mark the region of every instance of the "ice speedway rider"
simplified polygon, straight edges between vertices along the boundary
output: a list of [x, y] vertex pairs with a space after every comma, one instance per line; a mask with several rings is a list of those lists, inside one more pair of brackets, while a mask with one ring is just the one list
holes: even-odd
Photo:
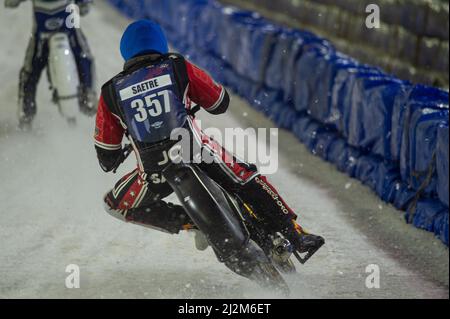
[[[265, 176], [259, 174], [256, 167], [238, 160], [221, 146], [206, 135], [197, 127], [191, 108], [193, 103], [200, 106], [209, 113], [218, 115], [226, 112], [231, 99], [225, 88], [218, 84], [205, 72], [178, 54], [170, 53], [164, 33], [159, 25], [149, 20], [139, 20], [129, 25], [122, 36], [120, 47], [121, 53], [125, 61], [124, 70], [103, 85], [96, 118], [95, 145], [101, 168], [106, 172], [114, 171], [123, 161], [123, 153], [122, 140], [125, 135], [130, 141], [137, 158], [137, 168], [119, 180], [113, 189], [104, 197], [105, 207], [108, 213], [121, 220], [153, 228], [174, 234], [184, 230], [196, 230], [183, 207], [162, 200], [174, 191], [163, 177], [162, 171], [171, 164], [166, 154], [177, 142], [170, 139], [170, 132], [177, 127], [187, 128], [193, 139], [214, 156], [214, 163], [202, 162], [198, 164], [201, 170], [227, 191], [237, 194], [256, 211], [263, 215], [270, 224], [281, 233], [301, 252], [323, 244], [323, 238], [306, 232], [296, 221], [297, 217], [270, 183]], [[207, 248], [201, 235], [196, 237], [197, 248], [201, 250]]]
[[[93, 0], [31, 0], [33, 4], [34, 19], [33, 24], [33, 29], [26, 53], [24, 64], [20, 72], [19, 87], [19, 127], [24, 128], [29, 128], [33, 119], [36, 114], [36, 91], [42, 72], [47, 66], [49, 51], [48, 39], [50, 35], [56, 32], [62, 32], [68, 35], [70, 44], [75, 60], [80, 83], [78, 90], [79, 102], [80, 111], [87, 115], [91, 116], [95, 115], [97, 99], [94, 80], [95, 76], [93, 59], [85, 37], [81, 29], [76, 27], [70, 27], [65, 23], [71, 12], [67, 8], [69, 4], [74, 4], [78, 5], [80, 15], [83, 16], [88, 13]], [[5, 8], [16, 8], [23, 2], [28, 0], [5, 0]]]

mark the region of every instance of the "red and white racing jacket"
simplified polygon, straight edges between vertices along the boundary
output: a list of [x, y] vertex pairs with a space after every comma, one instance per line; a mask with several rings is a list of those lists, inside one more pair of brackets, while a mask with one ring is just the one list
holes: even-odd
[[[127, 125], [123, 114], [111, 96], [117, 96], [117, 94], [111, 94], [109, 90], [114, 90], [110, 80], [103, 86], [102, 93], [99, 101], [98, 110], [96, 118], [95, 139], [95, 144], [101, 166], [106, 171], [112, 170], [122, 150], [122, 140], [127, 129]], [[184, 92], [182, 99], [186, 109], [189, 111], [194, 103], [200, 106], [210, 113], [215, 114], [221, 114], [227, 111], [230, 100], [229, 94], [223, 86], [217, 83], [203, 70], [178, 55], [173, 55], [173, 58], [181, 60], [182, 66], [178, 66], [175, 72], [180, 73], [181, 83], [182, 89]], [[135, 71], [141, 65], [146, 65], [154, 59], [160, 59], [161, 56], [153, 54], [133, 59], [126, 64], [122, 75]], [[139, 167], [141, 171], [145, 171], [149, 165], [145, 165], [139, 159], [139, 154], [137, 154]], [[200, 135], [202, 142], [208, 142], [209, 138], [198, 129], [197, 135]], [[192, 129], [197, 129], [192, 117], [188, 118]], [[139, 143], [131, 138], [133, 146]], [[135, 147], [135, 151], [139, 153], [140, 147]], [[221, 148], [214, 144], [213, 149], [219, 149]]]

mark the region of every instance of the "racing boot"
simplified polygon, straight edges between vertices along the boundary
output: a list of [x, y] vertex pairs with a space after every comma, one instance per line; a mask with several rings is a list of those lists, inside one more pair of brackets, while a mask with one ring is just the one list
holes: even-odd
[[32, 127], [32, 123], [33, 117], [26, 116], [24, 115], [19, 115], [19, 121], [18, 128], [20, 131], [27, 132], [31, 131]]
[[[283, 236], [290, 241], [293, 246], [294, 250], [293, 252], [296, 258], [303, 264], [316, 253], [319, 248], [324, 245], [325, 241], [323, 237], [309, 233], [302, 228], [295, 220], [291, 220], [291, 224], [284, 228], [282, 232]], [[305, 254], [303, 258], [300, 254]]]
[[78, 96], [79, 100], [79, 105], [80, 111], [84, 114], [89, 117], [91, 117], [95, 115], [97, 111], [97, 105], [96, 94], [93, 90], [82, 85], [79, 88], [79, 92]]

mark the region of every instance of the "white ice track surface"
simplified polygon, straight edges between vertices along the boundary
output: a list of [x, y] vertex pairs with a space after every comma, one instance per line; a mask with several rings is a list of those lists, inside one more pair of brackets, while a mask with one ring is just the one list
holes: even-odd
[[[29, 2], [16, 10], [0, 9], [0, 75], [2, 82], [0, 95], [0, 298], [253, 298], [278, 297], [237, 276], [217, 262], [211, 249], [201, 253], [195, 250], [192, 237], [187, 234], [172, 236], [149, 229], [117, 221], [103, 211], [101, 199], [119, 177], [134, 167], [134, 159], [127, 162], [117, 175], [104, 175], [98, 166], [92, 140], [94, 125], [93, 119], [82, 118], [75, 129], [68, 129], [51, 102], [44, 74], [38, 93], [38, 114], [31, 134], [16, 131], [16, 100], [18, 76], [31, 28], [31, 8]], [[304, 266], [298, 266], [299, 274], [287, 278], [294, 298], [448, 298], [448, 249], [430, 234], [405, 224], [402, 213], [384, 204], [363, 185], [336, 171], [334, 167], [309, 154], [290, 133], [280, 130], [280, 170], [269, 178], [299, 215], [301, 224], [326, 238], [327, 244]], [[121, 70], [122, 62], [118, 49], [120, 35], [128, 21], [102, 1], [97, 1], [94, 9], [82, 24], [96, 58], [99, 85]], [[271, 123], [235, 96], [229, 114], [216, 117], [202, 113], [205, 125], [221, 127], [272, 127]], [[65, 288], [65, 266], [76, 263], [81, 268], [81, 289]], [[365, 267], [370, 264], [378, 264], [381, 270], [381, 289], [365, 288]]]

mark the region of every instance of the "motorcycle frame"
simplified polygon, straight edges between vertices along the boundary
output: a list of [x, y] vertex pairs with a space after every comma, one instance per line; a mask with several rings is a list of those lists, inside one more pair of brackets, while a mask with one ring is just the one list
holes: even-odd
[[206, 236], [220, 261], [225, 262], [240, 252], [247, 244], [250, 239], [250, 235], [242, 220], [242, 216], [238, 216], [238, 212], [237, 207], [232, 207], [223, 189], [194, 164], [178, 163], [180, 164], [172, 164], [163, 171], [163, 175], [173, 189], [179, 200], [189, 216], [193, 220], [195, 224]]

